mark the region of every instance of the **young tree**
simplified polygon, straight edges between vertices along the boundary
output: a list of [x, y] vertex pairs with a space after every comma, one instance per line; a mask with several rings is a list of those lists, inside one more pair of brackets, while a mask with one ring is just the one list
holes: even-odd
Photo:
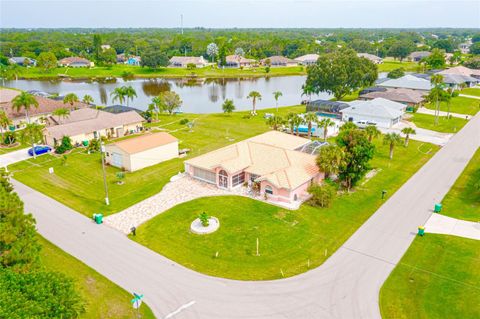
[[8, 127], [11, 123], [11, 121], [8, 116], [4, 110], [0, 110], [0, 123], [1, 139], [1, 143], [3, 144], [5, 140], [4, 139], [4, 129], [8, 129]]
[[262, 99], [262, 95], [257, 91], [251, 91], [247, 97], [249, 100], [251, 97], [252, 101], [252, 115], [256, 115], [256, 103], [257, 99], [260, 100]]
[[100, 52], [98, 60], [101, 64], [110, 65], [115, 64], [117, 61], [117, 54], [115, 50], [116, 49], [110, 48], [109, 49], [103, 50]]
[[393, 155], [394, 149], [395, 146], [401, 144], [401, 138], [399, 134], [397, 133], [389, 133], [385, 134], [383, 142], [384, 145], [389, 145], [389, 150], [390, 148], [389, 154], [389, 158], [392, 159], [393, 159]]
[[29, 110], [33, 107], [38, 108], [38, 102], [33, 95], [30, 94], [26, 92], [23, 92], [18, 95], [12, 100], [12, 109], [18, 112], [19, 112], [23, 109], [25, 112], [27, 123], [30, 123], [29, 112]]
[[57, 63], [58, 63], [56, 56], [51, 52], [44, 52], [40, 53], [37, 59], [37, 66], [47, 72], [57, 67]]
[[439, 49], [433, 49], [431, 53], [428, 57], [425, 58], [425, 62], [429, 67], [431, 69], [440, 69], [444, 68], [446, 64], [445, 55], [444, 51]]
[[266, 122], [273, 130], [278, 130], [279, 127], [284, 124], [285, 120], [284, 122], [283, 118], [277, 115], [272, 115], [274, 116], [269, 117]]
[[94, 99], [89, 95], [88, 94], [84, 95], [84, 96], [82, 100], [83, 103], [88, 104], [92, 104], [94, 103]]
[[[23, 130], [20, 131], [20, 140], [24, 143], [31, 143], [33, 149], [35, 147], [35, 143], [41, 142], [41, 141], [43, 137], [43, 129], [41, 125], [34, 123], [28, 123]], [[33, 155], [34, 159], [36, 158], [36, 154], [33, 150]]]
[[391, 79], [396, 79], [404, 76], [405, 74], [404, 69], [402, 68], [397, 68], [391, 71], [387, 74], [387, 77]]
[[304, 117], [304, 121], [307, 123], [308, 129], [308, 138], [310, 138], [312, 134], [312, 125], [314, 122], [318, 122], [318, 117], [315, 112], [307, 112]]
[[211, 57], [211, 61], [213, 62], [216, 55], [217, 57], [219, 50], [218, 46], [214, 43], [209, 43], [206, 50], [207, 55]]
[[58, 108], [52, 112], [52, 115], [58, 116], [60, 118], [64, 118], [62, 119], [68, 118], [70, 114], [70, 110], [66, 108]]
[[343, 149], [336, 145], [328, 145], [320, 148], [319, 153], [316, 160], [317, 165], [321, 171], [325, 173], [325, 178], [327, 178], [333, 174], [337, 174], [344, 163], [345, 154]]
[[169, 114], [173, 114], [173, 113], [176, 109], [180, 108], [183, 102], [182, 101], [180, 97], [176, 92], [170, 91], [165, 91], [167, 92], [162, 92], [161, 96], [162, 102], [163, 110], [168, 112]]
[[323, 128], [324, 141], [326, 141], [328, 133], [328, 127], [333, 127], [335, 124], [336, 123], [329, 118], [323, 118], [319, 121], [317, 121], [318, 126], [319, 128]]
[[401, 132], [406, 135], [405, 140], [405, 147], [407, 147], [409, 143], [410, 134], [411, 135], [417, 134], [416, 133], [415, 129], [410, 127], [406, 127], [401, 130]]
[[282, 92], [280, 91], [275, 91], [274, 93], [273, 91], [274, 98], [276, 102], [276, 112], [278, 112], [278, 99], [282, 96], [283, 96]]
[[73, 93], [66, 94], [63, 100], [63, 103], [66, 104], [70, 104], [71, 108], [73, 108], [73, 105], [79, 101], [78, 97], [77, 95]]
[[308, 202], [311, 206], [317, 207], [321, 207], [323, 208], [331, 206], [331, 204], [336, 194], [336, 190], [334, 186], [328, 183], [324, 183], [320, 185], [318, 184], [313, 184], [308, 187], [308, 193], [312, 195]]
[[357, 57], [355, 51], [348, 49], [343, 49], [321, 55], [316, 64], [307, 68], [307, 78], [305, 86], [309, 88], [315, 93], [326, 92], [333, 95], [338, 100], [360, 88], [372, 85], [377, 78], [377, 66], [367, 59]]
[[368, 139], [370, 142], [375, 138], [381, 134], [381, 133], [375, 125], [368, 125], [365, 129], [365, 131], [368, 137]]
[[234, 101], [230, 99], [226, 99], [222, 105], [222, 109], [224, 113], [231, 113], [235, 110], [235, 106], [233, 102]]

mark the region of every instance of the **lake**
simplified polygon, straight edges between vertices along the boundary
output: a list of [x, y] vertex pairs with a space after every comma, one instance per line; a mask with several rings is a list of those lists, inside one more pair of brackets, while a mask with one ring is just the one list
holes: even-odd
[[[107, 105], [118, 104], [118, 101], [113, 104], [110, 94], [115, 88], [125, 85], [130, 85], [136, 90], [138, 97], [129, 102], [130, 106], [145, 110], [153, 97], [157, 96], [162, 92], [170, 90], [178, 93], [183, 101], [181, 111], [188, 113], [211, 113], [222, 112], [221, 105], [225, 99], [232, 99], [237, 110], [250, 110], [252, 106], [252, 101], [246, 97], [252, 91], [257, 91], [261, 93], [263, 99], [257, 102], [257, 109], [276, 107], [273, 91], [280, 91], [284, 94], [279, 99], [279, 106], [287, 106], [299, 104], [306, 97], [301, 95], [301, 88], [307, 76], [286, 76], [282, 77], [258, 78], [226, 79], [162, 79], [164, 78], [127, 80], [121, 79], [113, 79], [106, 82], [77, 81], [73, 80], [20, 80], [6, 81], [4, 86], [25, 90], [38, 90], [53, 94], [63, 95], [74, 92], [80, 99], [86, 94], [91, 95], [96, 105]], [[329, 94], [312, 95], [312, 99], [320, 98], [325, 99], [331, 98]]]

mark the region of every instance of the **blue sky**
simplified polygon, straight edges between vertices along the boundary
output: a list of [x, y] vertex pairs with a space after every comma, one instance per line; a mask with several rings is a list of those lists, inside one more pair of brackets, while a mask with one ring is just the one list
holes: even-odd
[[245, 0], [132, 0], [115, 1], [111, 0], [58, 0], [54, 1], [36, 0], [0, 0], [0, 27], [34, 28], [39, 27], [55, 28], [68, 27], [178, 27], [180, 23], [180, 15], [184, 14], [184, 27], [211, 27], [215, 28], [230, 27], [244, 28], [249, 27], [341, 27], [350, 28], [391, 27], [395, 28], [410, 27], [467, 27], [480, 28], [480, 0], [351, 0], [347, 1], [323, 0], [259, 0], [255, 1]]

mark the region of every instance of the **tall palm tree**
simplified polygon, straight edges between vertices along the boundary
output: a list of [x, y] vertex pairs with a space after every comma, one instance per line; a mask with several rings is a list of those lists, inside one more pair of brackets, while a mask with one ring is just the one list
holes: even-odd
[[444, 92], [443, 91], [443, 85], [444, 77], [440, 74], [436, 74], [431, 76], [430, 82], [435, 87], [431, 90], [430, 94], [430, 98], [436, 102], [435, 113], [435, 120], [434, 124], [437, 125], [438, 123], [438, 119], [440, 110], [439, 107], [439, 103], [442, 98]]
[[6, 128], [11, 124], [11, 120], [8, 117], [8, 116], [4, 110], [0, 110], [0, 127], [2, 139], [1, 140], [2, 145], [4, 142], [4, 128]]
[[33, 95], [30, 94], [26, 92], [22, 92], [22, 93], [16, 96], [12, 101], [12, 109], [18, 112], [19, 112], [23, 109], [25, 112], [27, 123], [30, 123], [29, 112], [32, 106], [33, 107], [38, 108], [38, 102]]
[[[22, 143], [26, 143], [30, 142], [32, 146], [32, 147], [34, 151], [35, 143], [41, 141], [41, 140], [43, 136], [43, 127], [40, 125], [36, 123], [28, 123], [24, 129], [20, 131], [20, 139]], [[34, 159], [36, 158], [36, 154], [33, 150], [33, 155]]]
[[274, 93], [273, 91], [274, 98], [276, 102], [276, 112], [278, 112], [278, 99], [282, 96], [283, 96], [282, 92], [280, 91], [275, 91]]
[[324, 141], [326, 141], [328, 132], [328, 127], [331, 127], [335, 125], [335, 122], [333, 121], [329, 118], [324, 118], [317, 122], [319, 128], [323, 128]]
[[381, 134], [381, 133], [375, 125], [368, 125], [365, 129], [365, 131], [368, 137], [368, 140], [371, 142], [373, 138], [375, 138]]
[[112, 103], [113, 103], [118, 100], [119, 103], [122, 104], [124, 103], [126, 95], [124, 89], [123, 91], [123, 87], [117, 87], [111, 92], [110, 96], [114, 98], [112, 98]]
[[338, 173], [342, 164], [344, 163], [345, 153], [342, 148], [336, 145], [328, 145], [319, 149], [319, 153], [316, 160], [317, 165], [321, 171], [325, 173], [325, 178], [329, 177], [329, 175]]
[[161, 96], [160, 95], [153, 98], [152, 99], [152, 103], [154, 107], [154, 110], [156, 115], [156, 119], [158, 122], [158, 117], [159, 113], [163, 111], [163, 101]]
[[304, 117], [304, 121], [307, 123], [308, 127], [308, 138], [310, 138], [312, 133], [312, 123], [317, 122], [318, 120], [318, 116], [313, 112], [307, 112]]
[[73, 105], [78, 102], [79, 102], [78, 96], [74, 93], [70, 93], [64, 96], [63, 103], [66, 104], [70, 104], [70, 107], [73, 108]]
[[90, 95], [86, 94], [86, 96], [85, 94], [82, 100], [83, 103], [88, 104], [92, 104], [94, 103], [94, 99]]
[[393, 153], [395, 145], [397, 145], [401, 143], [401, 136], [397, 133], [389, 133], [384, 136], [383, 144], [385, 145], [389, 145], [390, 150], [389, 155], [390, 159], [394, 158], [393, 157]]
[[256, 103], [257, 99], [260, 100], [262, 99], [262, 95], [257, 91], [251, 91], [247, 97], [248, 98], [252, 98], [252, 115], [256, 115]]
[[295, 128], [296, 126], [296, 133], [295, 135], [299, 136], [299, 127], [303, 122], [304, 121], [303, 118], [298, 115], [296, 115], [292, 120], [292, 124]]
[[266, 122], [273, 130], [278, 130], [279, 127], [285, 122], [282, 117], [278, 116], [279, 115], [274, 115], [270, 117], [269, 117]]
[[291, 134], [294, 134], [294, 123], [293, 125], [294, 119], [295, 117], [299, 117], [298, 116], [296, 113], [290, 112], [287, 114], [286, 121], [289, 125]]
[[132, 86], [125, 86], [124, 88], [123, 86], [124, 93], [126, 97], [127, 104], [127, 108], [129, 105], [129, 100], [133, 100], [134, 97], [137, 97], [137, 94], [135, 90]]
[[58, 116], [60, 118], [64, 118], [62, 119], [68, 118], [70, 114], [70, 110], [67, 108], [58, 108], [52, 112], [52, 115]]
[[416, 134], [416, 130], [410, 127], [406, 127], [400, 131], [406, 135], [405, 140], [405, 147], [407, 147], [409, 142], [410, 135], [412, 135]]

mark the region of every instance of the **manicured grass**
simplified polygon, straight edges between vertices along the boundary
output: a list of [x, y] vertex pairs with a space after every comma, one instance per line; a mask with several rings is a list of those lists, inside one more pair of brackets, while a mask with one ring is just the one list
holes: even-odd
[[476, 184], [480, 182], [480, 149], [478, 149], [467, 166], [442, 201], [442, 214], [456, 218], [478, 222], [480, 219], [480, 189], [477, 188]]
[[402, 68], [406, 71], [418, 71], [419, 67], [418, 63], [406, 61], [401, 62], [399, 61], [395, 61], [391, 59], [386, 59], [382, 63], [378, 65], [378, 71], [381, 72], [389, 72], [395, 69]]
[[302, 75], [307, 73], [303, 66], [289, 67], [271, 67], [269, 73], [266, 72], [264, 67], [246, 69], [227, 68], [223, 70], [218, 68], [213, 68], [209, 66], [204, 68], [199, 68], [192, 70], [188, 70], [185, 68], [161, 68], [157, 69], [143, 68], [138, 66], [118, 65], [114, 65], [110, 67], [78, 68], [56, 68], [46, 73], [38, 68], [21, 68], [20, 77], [29, 79], [44, 78], [56, 78], [60, 75], [66, 75], [73, 78], [88, 78], [123, 77], [126, 71], [136, 77], [146, 78], [153, 77], [175, 78], [180, 77], [213, 77], [217, 78], [226, 77], [259, 77], [272, 76], [295, 75]]
[[439, 235], [426, 233], [425, 237], [417, 237], [413, 243], [382, 287], [380, 293], [380, 305], [382, 317], [386, 319], [429, 318], [435, 319], [440, 318], [460, 318], [469, 319], [480, 318], [480, 241], [452, 236]]
[[[313, 208], [305, 204], [297, 211], [291, 211], [244, 197], [226, 196], [203, 198], [181, 204], [159, 215], [139, 227], [136, 237], [132, 238], [153, 250], [192, 269], [211, 275], [242, 280], [261, 280], [274, 279], [291, 276], [304, 272], [321, 264], [335, 251], [382, 205], [381, 192], [385, 189], [389, 197], [437, 151], [438, 147], [428, 144], [412, 141], [408, 148], [401, 146], [396, 148], [393, 160], [388, 160], [388, 147], [382, 144], [380, 138], [375, 140], [377, 153], [371, 164], [380, 171], [364, 184], [358, 186], [355, 192], [342, 195], [334, 201], [331, 208]], [[219, 230], [213, 234], [201, 236], [189, 233], [190, 223], [203, 211], [218, 218], [221, 225]], [[260, 256], [256, 256], [256, 238], [260, 240]], [[218, 251], [218, 258], [214, 257]]]
[[438, 120], [438, 124], [435, 126], [435, 116], [426, 114], [414, 113], [411, 120], [417, 127], [435, 131], [446, 133], [455, 133], [459, 131], [468, 121], [468, 120], [460, 118], [456, 118], [454, 117], [448, 118], [445, 116], [440, 116]]
[[[86, 312], [79, 318], [92, 319], [101, 318], [105, 319], [132, 318], [136, 318], [136, 312], [131, 305], [132, 294], [124, 290], [83, 263], [60, 249], [46, 240], [40, 237], [40, 241], [42, 245], [41, 256], [42, 264], [49, 270], [61, 272], [74, 279], [76, 283], [76, 287], [82, 296], [86, 303]], [[149, 307], [144, 303], [140, 308], [141, 318], [155, 318]]]
[[[117, 185], [115, 174], [121, 170], [114, 167], [106, 167], [110, 203], [109, 207], [104, 204], [104, 190], [100, 154], [86, 154], [81, 148], [68, 155], [67, 165], [62, 165], [61, 158], [51, 155], [42, 156], [36, 159], [31, 159], [9, 166], [14, 178], [59, 201], [81, 213], [90, 216], [96, 212], [101, 212], [107, 215], [118, 212], [159, 192], [172, 176], [184, 170], [183, 163], [184, 159], [174, 159], [131, 173], [126, 173], [125, 185]], [[174, 116], [160, 116], [160, 121], [147, 126], [167, 131], [179, 139], [179, 148], [191, 148], [190, 156], [195, 156], [250, 137], [268, 131], [269, 127], [265, 123], [263, 116], [265, 112], [274, 112], [274, 109], [259, 111], [257, 117], [243, 118], [248, 112], [235, 113], [231, 115], [217, 114], [185, 114]], [[285, 116], [289, 111], [298, 112], [306, 111], [304, 106], [279, 108], [279, 114]], [[186, 125], [180, 125], [179, 120], [186, 118], [195, 123], [191, 133]], [[49, 174], [48, 167], [54, 167], [55, 174]]]
[[469, 88], [463, 89], [460, 93], [462, 94], [476, 96], [480, 97], [480, 88], [476, 87], [478, 88]]
[[[476, 99], [458, 96], [451, 99], [450, 106], [450, 112], [455, 113], [463, 114], [474, 115], [480, 110], [480, 100]], [[443, 102], [444, 103], [440, 103], [440, 110], [446, 112], [448, 111], [448, 107], [447, 103]], [[435, 103], [426, 103], [424, 107], [435, 110], [436, 107]]]

